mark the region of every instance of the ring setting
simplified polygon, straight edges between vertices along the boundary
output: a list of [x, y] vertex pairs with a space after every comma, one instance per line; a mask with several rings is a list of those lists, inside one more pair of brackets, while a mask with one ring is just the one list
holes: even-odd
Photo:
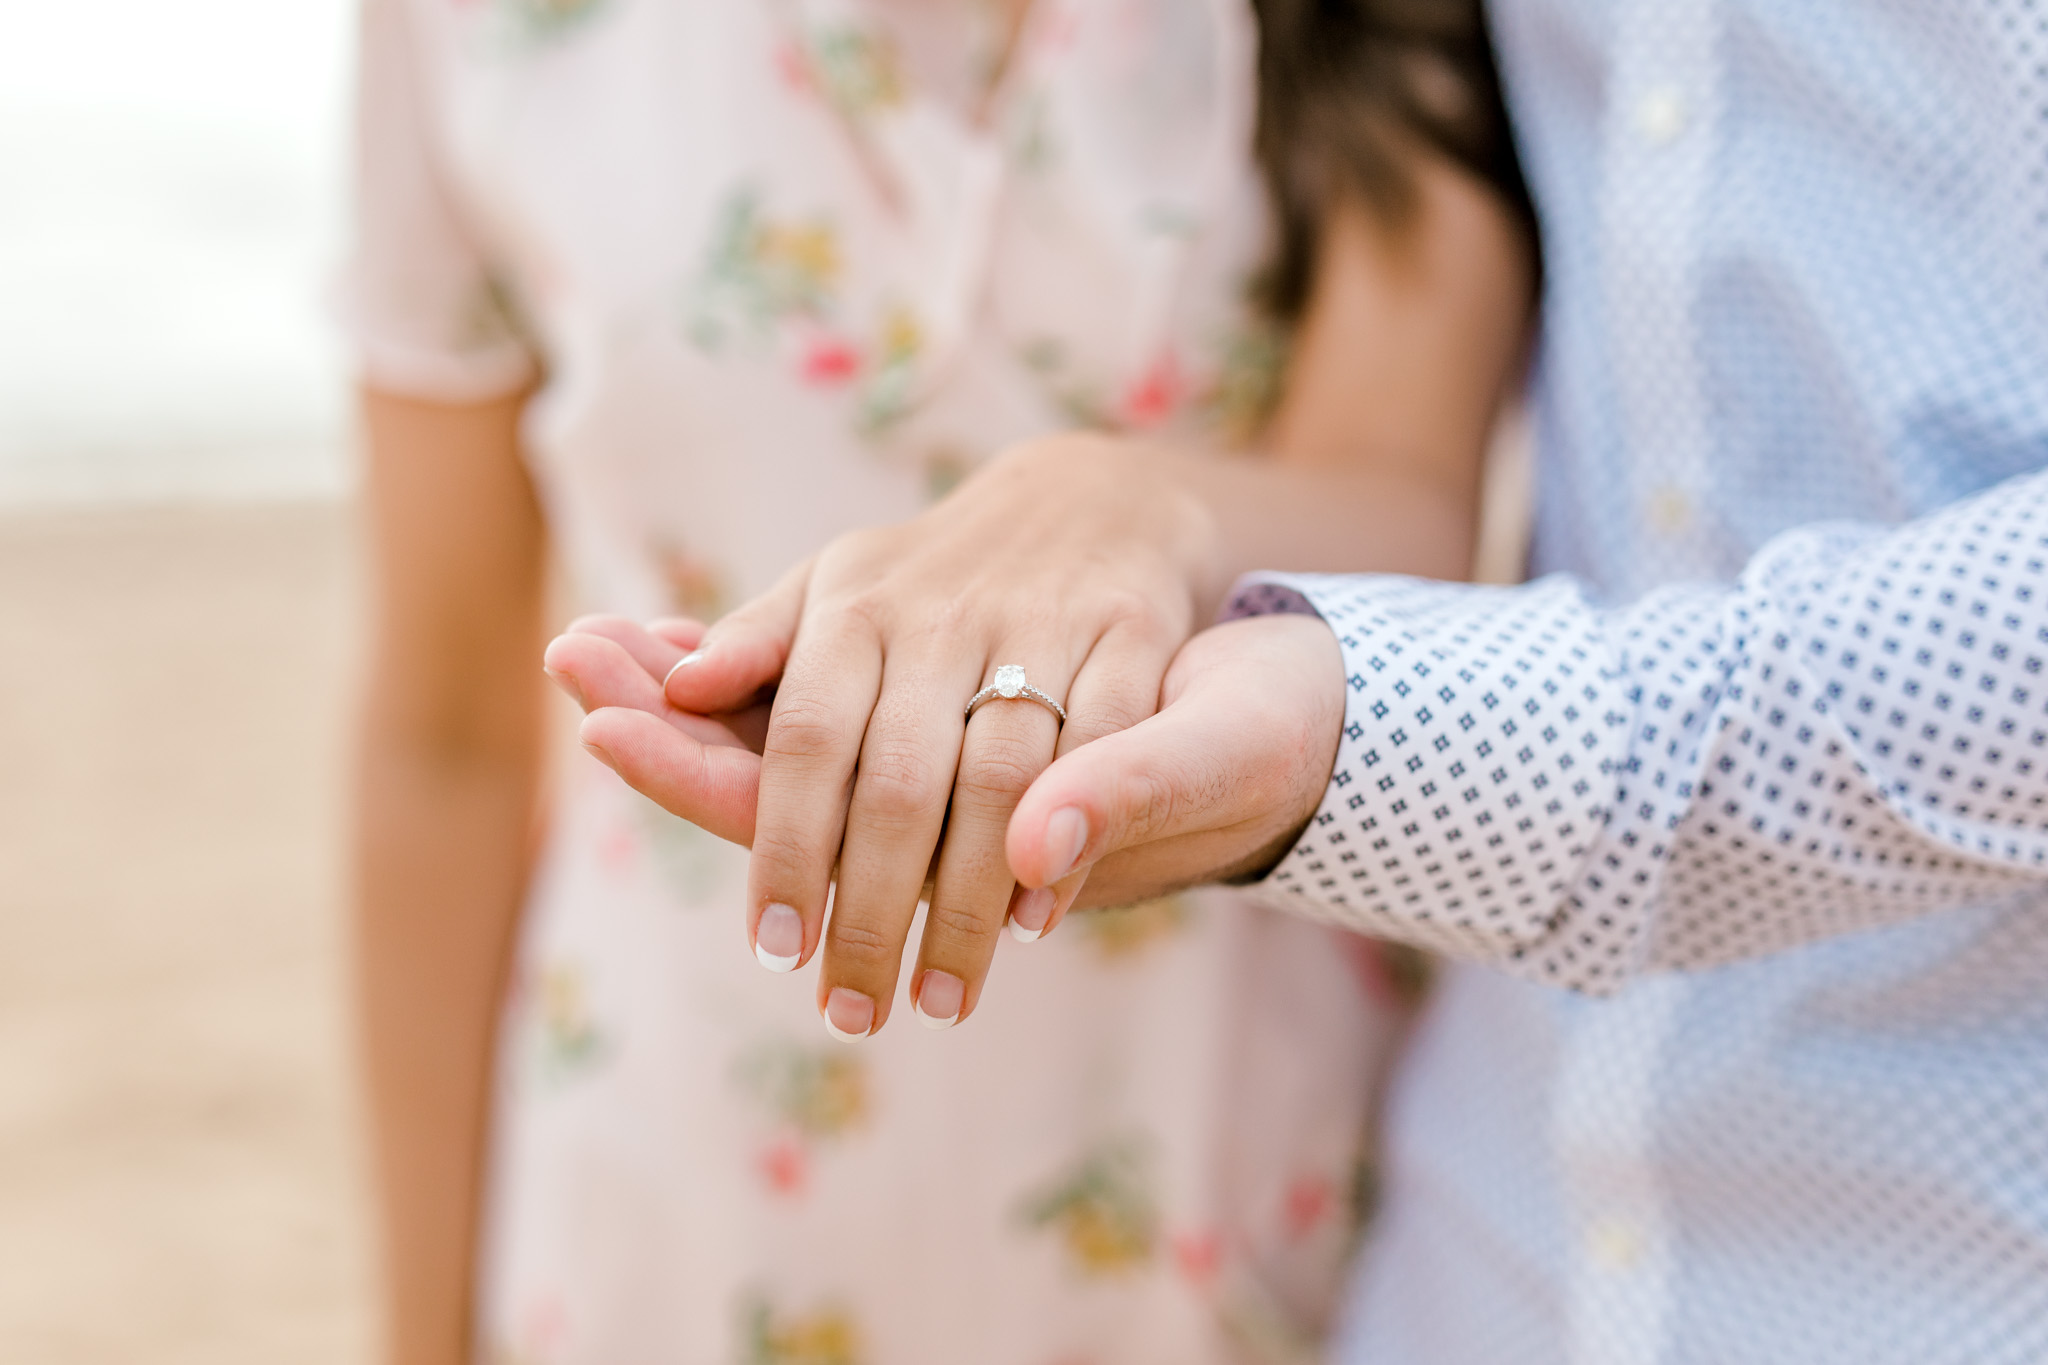
[[1053, 712], [1062, 724], [1067, 719], [1065, 709], [1051, 697], [1028, 683], [1025, 670], [1021, 665], [1006, 664], [997, 667], [992, 683], [975, 694], [966, 705], [965, 714], [970, 718], [983, 704], [996, 699], [1026, 699], [1039, 703]]

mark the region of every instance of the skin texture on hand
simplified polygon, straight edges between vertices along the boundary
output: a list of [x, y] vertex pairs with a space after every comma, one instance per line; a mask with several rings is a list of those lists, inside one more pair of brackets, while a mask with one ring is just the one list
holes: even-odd
[[[1257, 874], [1284, 854], [1319, 805], [1334, 762], [1344, 714], [1342, 659], [1333, 633], [1318, 617], [1274, 616], [1231, 622], [1193, 636], [1168, 667], [1156, 715], [1066, 753], [1029, 784], [1005, 828], [1005, 864], [1024, 889], [1073, 884], [1081, 907], [1127, 903], [1191, 885]], [[589, 711], [582, 734], [591, 750], [670, 811], [737, 842], [748, 842], [758, 788], [759, 758], [746, 738], [759, 718], [726, 723], [679, 711], [660, 694], [654, 677], [672, 667], [699, 628], [692, 623], [660, 623], [651, 632], [618, 618], [588, 618], [549, 646], [549, 674]], [[723, 765], [716, 781], [701, 780], [711, 764]]]

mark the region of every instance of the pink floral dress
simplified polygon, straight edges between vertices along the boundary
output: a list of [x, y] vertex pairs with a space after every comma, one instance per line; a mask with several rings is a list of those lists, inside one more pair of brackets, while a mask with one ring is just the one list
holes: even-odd
[[[1282, 352], [1244, 300], [1265, 245], [1264, 204], [1249, 160], [1254, 40], [1245, 0], [1040, 0], [1006, 61], [998, 16], [973, 0], [366, 0], [360, 121], [360, 208], [342, 303], [367, 381], [388, 391], [460, 403], [544, 378], [526, 419], [530, 462], [581, 609], [715, 615], [845, 528], [907, 517], [1004, 444], [1077, 425], [1170, 432], [1192, 442], [1241, 440], [1269, 402]], [[853, 1048], [830, 1040], [813, 1009], [814, 983], [761, 972], [742, 940], [745, 854], [665, 815], [579, 753], [566, 763], [504, 1020], [479, 1335], [500, 1365], [1176, 1365], [1308, 1358], [1330, 1312], [1370, 1172], [1359, 1161], [1369, 1090], [1396, 1024], [1380, 961], [1351, 940], [1205, 892], [1076, 918], [1039, 944], [1002, 943], [984, 1004], [967, 1027], [942, 1035], [900, 1025]]]

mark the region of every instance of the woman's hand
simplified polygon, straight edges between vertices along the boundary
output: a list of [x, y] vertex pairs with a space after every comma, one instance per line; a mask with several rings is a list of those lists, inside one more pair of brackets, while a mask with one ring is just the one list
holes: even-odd
[[707, 716], [680, 711], [664, 700], [660, 680], [706, 635], [703, 624], [680, 618], [655, 621], [644, 627], [626, 618], [600, 615], [577, 619], [547, 647], [543, 667], [551, 680], [589, 713], [583, 737], [586, 747], [636, 788], [673, 813], [728, 841], [748, 846], [753, 839], [762, 747], [768, 725], [768, 701], [756, 695], [725, 714]]
[[[995, 461], [943, 504], [910, 523], [845, 535], [767, 594], [710, 627], [666, 677], [663, 699], [672, 728], [752, 704], [770, 685], [777, 688], [758, 768], [758, 804], [750, 837], [749, 929], [763, 962], [793, 969], [824, 943], [819, 1002], [835, 1034], [862, 1037], [885, 1022], [914, 912], [931, 870], [930, 904], [911, 996], [924, 1023], [944, 1028], [972, 1012], [1006, 917], [1018, 938], [1033, 939], [1052, 927], [1080, 887], [1081, 874], [1020, 895], [1003, 851], [1010, 815], [1027, 786], [1055, 757], [1153, 714], [1168, 663], [1219, 588], [1206, 506], [1165, 477], [1152, 451], [1096, 437], [1066, 437], [1021, 448]], [[584, 738], [670, 809], [736, 839], [740, 758], [702, 748], [703, 763], [723, 763], [719, 792], [637, 762], [674, 746], [649, 729], [649, 697], [639, 719], [591, 717]], [[1068, 711], [1065, 723], [1029, 699], [994, 699], [965, 719], [964, 704], [1010, 663]], [[659, 671], [665, 654], [634, 660]], [[616, 639], [619, 666], [633, 651]], [[1063, 832], [1080, 852], [1079, 828]]]

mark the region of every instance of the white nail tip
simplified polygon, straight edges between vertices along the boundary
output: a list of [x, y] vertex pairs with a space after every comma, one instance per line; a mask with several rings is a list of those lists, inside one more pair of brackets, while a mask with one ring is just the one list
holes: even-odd
[[842, 1042], [851, 1043], [862, 1041], [868, 1036], [864, 1033], [853, 1033], [847, 1032], [837, 1027], [827, 1015], [822, 1018], [826, 1028], [833, 1037]]
[[757, 942], [754, 947], [754, 953], [761, 965], [771, 972], [786, 973], [793, 970], [798, 965], [800, 954], [776, 955], [769, 952]]
[[664, 689], [669, 680], [681, 669], [698, 661], [704, 656], [705, 650], [701, 648], [686, 653], [664, 676]]
[[1014, 920], [1010, 920], [1007, 924], [1008, 930], [1013, 939], [1022, 943], [1029, 943], [1037, 941], [1044, 932], [1043, 928], [1037, 929], [1028, 929]]
[[935, 1031], [940, 1031], [951, 1028], [958, 1022], [958, 1014], [941, 1018], [927, 1014], [920, 1005], [914, 1005], [913, 1010], [922, 1027]]

